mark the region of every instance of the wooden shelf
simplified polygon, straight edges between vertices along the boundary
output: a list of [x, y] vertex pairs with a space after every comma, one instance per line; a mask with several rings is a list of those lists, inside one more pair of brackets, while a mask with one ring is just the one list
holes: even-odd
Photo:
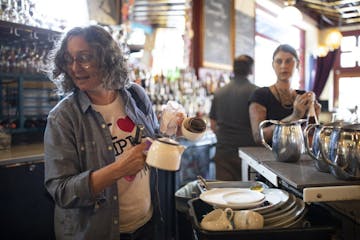
[[45, 41], [50, 41], [52, 42], [61, 36], [61, 32], [51, 30], [22, 24], [4, 21], [0, 20], [0, 40], [8, 43], [12, 41], [30, 41], [28, 40], [36, 41], [40, 40]]

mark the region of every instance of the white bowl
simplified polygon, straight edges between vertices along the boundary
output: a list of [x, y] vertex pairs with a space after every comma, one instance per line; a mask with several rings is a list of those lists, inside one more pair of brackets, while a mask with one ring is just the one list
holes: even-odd
[[206, 131], [206, 123], [203, 119], [199, 118], [196, 118], [197, 119], [203, 121], [200, 123], [204, 124], [204, 129], [200, 132], [195, 132], [191, 131], [186, 127], [184, 126], [188, 126], [189, 121], [191, 121], [195, 117], [191, 117], [183, 120], [181, 128], [182, 134], [185, 138], [191, 141], [196, 141], [203, 137]]

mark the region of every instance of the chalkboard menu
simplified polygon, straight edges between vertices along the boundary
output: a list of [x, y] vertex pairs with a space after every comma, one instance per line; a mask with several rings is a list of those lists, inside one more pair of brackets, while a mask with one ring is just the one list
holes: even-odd
[[255, 18], [247, 15], [243, 13], [240, 11], [236, 11], [236, 28], [235, 37], [236, 41], [235, 42], [235, 56], [238, 56], [242, 54], [246, 54], [250, 56], [254, 57], [255, 37]]
[[232, 24], [233, 14], [232, 15], [233, 7], [233, 1], [225, 0], [204, 0], [204, 11], [203, 18], [204, 16], [203, 41], [203, 66], [208, 67], [227, 69], [231, 69], [233, 58]]

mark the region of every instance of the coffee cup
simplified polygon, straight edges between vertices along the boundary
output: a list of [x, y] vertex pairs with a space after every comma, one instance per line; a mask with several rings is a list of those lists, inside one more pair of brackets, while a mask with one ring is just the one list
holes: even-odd
[[231, 208], [227, 208], [224, 210], [220, 209], [216, 209], [205, 215], [200, 224], [201, 227], [205, 230], [213, 231], [217, 231], [232, 230], [233, 228], [231, 221], [233, 217], [233, 211]]
[[196, 141], [203, 137], [206, 131], [207, 126], [206, 125], [206, 121], [201, 118], [197, 117], [188, 117], [190, 118], [186, 118], [183, 120], [181, 129], [182, 131], [182, 135], [187, 139], [191, 141]]
[[239, 211], [234, 211], [234, 215], [233, 220], [235, 230], [236, 229], [259, 229], [263, 228], [264, 224], [264, 219], [262, 215], [254, 211], [250, 210], [241, 210]]

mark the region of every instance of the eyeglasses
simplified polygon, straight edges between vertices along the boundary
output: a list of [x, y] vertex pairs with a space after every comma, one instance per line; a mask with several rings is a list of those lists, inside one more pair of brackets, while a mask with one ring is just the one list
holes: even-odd
[[68, 54], [65, 54], [64, 56], [64, 60], [66, 64], [68, 67], [72, 65], [73, 65], [74, 62], [76, 62], [82, 66], [82, 67], [86, 68], [90, 67], [89, 66], [92, 62], [94, 58], [92, 54], [86, 53], [80, 53], [75, 57], [73, 57]]
[[281, 64], [285, 63], [285, 65], [288, 65], [295, 62], [294, 58], [281, 59], [279, 58], [274, 60], [275, 64], [279, 65], [283, 65]]

